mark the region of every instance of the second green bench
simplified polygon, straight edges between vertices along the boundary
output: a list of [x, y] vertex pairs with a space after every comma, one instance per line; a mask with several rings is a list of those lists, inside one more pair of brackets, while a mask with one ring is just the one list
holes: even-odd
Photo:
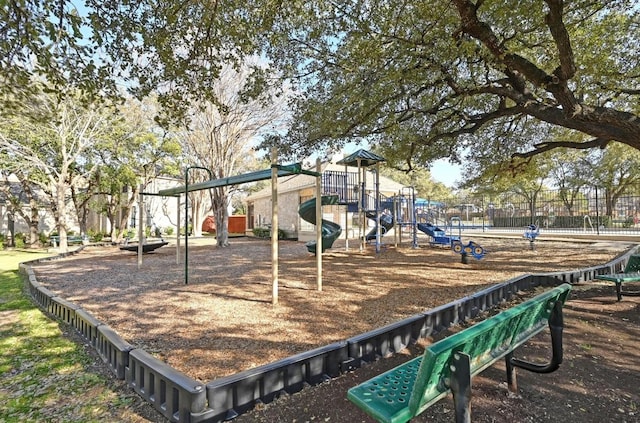
[[[515, 367], [519, 367], [537, 373], [549, 373], [555, 371], [562, 361], [563, 305], [571, 291], [571, 285], [563, 284], [433, 344], [428, 347], [422, 355], [350, 389], [347, 395], [349, 400], [380, 422], [396, 423], [409, 421], [452, 391], [457, 422], [470, 422], [471, 378], [505, 356], [508, 386], [513, 391], [517, 391]], [[550, 328], [552, 356], [548, 364], [534, 364], [513, 357], [513, 351], [547, 326]]]
[[[624, 270], [622, 273], [609, 274], [605, 275], [596, 275], [594, 279], [614, 282], [615, 284], [617, 297], [618, 301], [621, 301], [623, 295], [622, 288], [622, 283], [635, 282], [640, 282], [640, 255], [631, 255], [628, 260]], [[636, 296], [640, 295], [640, 292], [628, 291], [623, 294], [625, 295]]]

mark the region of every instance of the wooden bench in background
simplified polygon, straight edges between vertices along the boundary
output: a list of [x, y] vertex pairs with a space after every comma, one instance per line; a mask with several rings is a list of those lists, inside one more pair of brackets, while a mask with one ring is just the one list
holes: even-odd
[[[435, 343], [426, 348], [424, 354], [350, 389], [347, 395], [349, 400], [380, 422], [398, 423], [409, 421], [452, 391], [457, 422], [470, 422], [471, 378], [505, 357], [509, 390], [517, 391], [516, 372], [517, 367], [538, 373], [549, 373], [555, 371], [562, 361], [563, 305], [571, 291], [571, 285], [563, 284]], [[514, 358], [513, 351], [547, 326], [550, 328], [552, 357], [548, 364], [535, 364]]]
[[640, 255], [631, 255], [622, 273], [603, 275], [596, 275], [594, 279], [614, 282], [615, 284], [618, 301], [621, 301], [623, 295], [636, 296], [640, 296], [640, 291], [628, 291], [622, 292], [622, 283], [640, 282]]

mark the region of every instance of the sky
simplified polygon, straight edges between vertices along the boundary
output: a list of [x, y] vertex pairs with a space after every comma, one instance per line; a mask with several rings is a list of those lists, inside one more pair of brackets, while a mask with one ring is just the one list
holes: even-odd
[[[429, 170], [433, 179], [446, 185], [447, 187], [454, 188], [461, 179], [461, 165], [452, 164], [446, 159], [441, 159], [434, 162]], [[361, 143], [349, 143], [343, 148], [342, 153], [345, 156], [351, 154], [359, 149], [368, 149], [371, 147], [365, 142], [361, 141]]]
[[430, 172], [433, 179], [444, 184], [449, 187], [453, 188], [461, 179], [461, 168], [459, 165], [451, 164], [448, 160], [444, 159], [439, 160], [435, 161], [430, 169]]

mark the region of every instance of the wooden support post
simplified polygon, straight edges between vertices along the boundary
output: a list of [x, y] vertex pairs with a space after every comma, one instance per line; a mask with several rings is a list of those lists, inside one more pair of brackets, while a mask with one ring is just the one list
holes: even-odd
[[177, 212], [176, 233], [176, 264], [180, 264], [180, 217], [181, 219], [180, 212], [180, 201], [181, 197], [179, 194], [176, 198], [177, 202]]
[[376, 218], [376, 241], [375, 248], [376, 254], [380, 254], [382, 233], [381, 230], [381, 202], [379, 184], [379, 175], [380, 167], [378, 161], [376, 164], [375, 182], [374, 180], [375, 190], [375, 196]]
[[272, 208], [271, 231], [272, 272], [272, 304], [277, 306], [278, 302], [278, 190], [277, 183], [278, 185], [277, 151], [274, 147], [271, 151], [271, 173], [272, 195]]
[[[322, 197], [321, 176], [317, 176], [316, 179], [316, 254], [317, 276], [317, 287], [318, 291], [322, 291], [322, 255], [323, 251], [322, 232]], [[320, 158], [316, 158], [316, 171], [321, 175], [321, 162]]]
[[358, 181], [358, 204], [359, 226], [360, 252], [364, 251], [365, 245], [365, 239], [366, 229], [364, 215], [364, 210], [363, 210], [365, 198], [365, 190], [364, 185], [366, 181], [366, 174], [363, 182], [362, 176], [361, 159], [357, 157]]
[[139, 217], [138, 240], [138, 249], [137, 266], [139, 270], [142, 266], [143, 244], [143, 239], [144, 233], [143, 231], [144, 213], [143, 186], [141, 183], [139, 193]]

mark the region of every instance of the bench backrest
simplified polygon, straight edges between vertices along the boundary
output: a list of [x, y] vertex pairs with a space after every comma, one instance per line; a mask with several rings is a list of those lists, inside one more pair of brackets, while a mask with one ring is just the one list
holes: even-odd
[[471, 356], [471, 375], [476, 375], [513, 350], [547, 326], [550, 314], [557, 302], [564, 304], [571, 289], [571, 285], [563, 284], [539, 295], [429, 346], [423, 355], [409, 401], [410, 414], [416, 416], [449, 392], [449, 384], [451, 360], [454, 352], [463, 352]]
[[640, 272], [640, 255], [631, 255], [628, 260], [624, 270], [624, 273]]

